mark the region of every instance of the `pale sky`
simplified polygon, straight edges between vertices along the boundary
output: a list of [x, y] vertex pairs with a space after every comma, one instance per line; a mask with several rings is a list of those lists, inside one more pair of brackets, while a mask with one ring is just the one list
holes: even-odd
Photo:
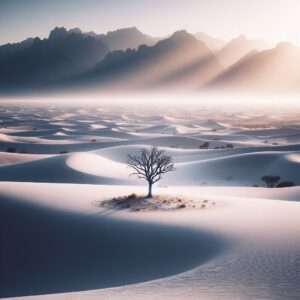
[[68, 28], [78, 27], [86, 31], [92, 30], [98, 33], [125, 27], [135, 26], [144, 32], [156, 36], [166, 36], [179, 29], [185, 29], [192, 33], [203, 31], [213, 36], [228, 40], [238, 35], [243, 34], [250, 38], [261, 39], [272, 42], [289, 41], [300, 45], [300, 0], [173, 0], [0, 0], [0, 44], [17, 41], [33, 36], [46, 37], [51, 29], [57, 26], [64, 26]]

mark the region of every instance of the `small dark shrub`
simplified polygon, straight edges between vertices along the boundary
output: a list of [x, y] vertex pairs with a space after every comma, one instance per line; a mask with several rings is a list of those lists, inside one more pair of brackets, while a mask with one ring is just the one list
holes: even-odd
[[69, 152], [65, 150], [64, 150], [63, 150], [58, 153], [63, 154], [65, 154]]
[[131, 194], [127, 196], [127, 200], [132, 200], [137, 199], [137, 195], [134, 193]]
[[210, 144], [208, 143], [210, 142], [205, 142], [198, 147], [201, 149], [208, 149]]
[[279, 177], [281, 176], [266, 175], [262, 177], [261, 180], [265, 182], [265, 183], [268, 188], [272, 188], [276, 187], [281, 178]]
[[12, 153], [16, 153], [16, 151], [17, 153], [16, 148], [12, 147], [8, 147], [7, 150], [7, 152]]
[[277, 188], [280, 188], [291, 187], [295, 186], [295, 183], [291, 181], [282, 181], [284, 182], [280, 182], [277, 186]]

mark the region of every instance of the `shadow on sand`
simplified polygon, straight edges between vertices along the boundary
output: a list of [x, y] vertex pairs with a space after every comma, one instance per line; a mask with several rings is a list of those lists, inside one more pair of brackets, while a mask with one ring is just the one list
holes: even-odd
[[59, 211], [7, 198], [0, 197], [0, 232], [1, 236], [0, 269], [0, 297], [10, 297], [80, 291], [104, 288], [146, 281], [172, 275], [181, 272], [185, 271], [205, 262], [218, 254], [228, 246], [227, 242], [212, 233], [172, 226], [159, 225], [114, 219], [105, 214], [88, 217], [79, 214]]

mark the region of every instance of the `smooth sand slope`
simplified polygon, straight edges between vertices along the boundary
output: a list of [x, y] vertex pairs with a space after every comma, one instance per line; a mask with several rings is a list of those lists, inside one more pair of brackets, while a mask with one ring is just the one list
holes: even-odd
[[[199, 232], [192, 229], [170, 225], [159, 225], [149, 222], [141, 223], [134, 220], [123, 220], [114, 217], [114, 213], [95, 207], [92, 202], [103, 198], [103, 190], [95, 187], [82, 188], [78, 186], [39, 184], [8, 184], [1, 184], [1, 237], [4, 242], [2, 246], [1, 257], [2, 262], [1, 297], [6, 297], [76, 291], [117, 286], [164, 277], [190, 269], [206, 261], [221, 251], [225, 246], [225, 242], [216, 235], [205, 231]], [[56, 207], [59, 200], [66, 207]], [[64, 194], [63, 197], [53, 197], [52, 194]], [[66, 195], [70, 202], [65, 201]]]
[[[280, 176], [282, 181], [290, 181], [296, 184], [300, 183], [299, 166], [300, 168], [300, 152], [290, 151], [264, 151], [258, 152], [237, 154], [231, 155], [230, 152], [226, 154], [222, 153], [215, 158], [206, 158], [206, 155], [199, 150], [194, 151], [186, 150], [175, 150], [167, 148], [163, 148], [173, 157], [175, 163], [176, 171], [166, 175], [160, 183], [161, 186], [180, 185], [192, 185], [201, 186], [205, 185], [238, 186], [263, 186], [264, 182], [260, 179], [265, 175], [271, 175]], [[85, 152], [70, 154], [60, 155], [9, 165], [0, 166], [0, 180], [5, 181], [38, 182], [73, 183], [126, 185], [131, 184], [139, 185], [142, 182], [135, 177], [130, 175], [132, 171], [126, 164], [127, 155], [130, 153], [138, 153], [139, 150], [148, 146], [135, 145], [128, 147], [119, 147], [107, 148], [102, 154], [102, 149], [95, 152]]]
[[[258, 111], [226, 112], [212, 111], [205, 107], [195, 107], [190, 110], [170, 108], [165, 111], [137, 110], [130, 107], [66, 107], [53, 105], [45, 107], [4, 105], [0, 109], [0, 221], [0, 297], [14, 299], [110, 299], [206, 300], [259, 299], [276, 300], [300, 298], [300, 187], [300, 128], [298, 112], [281, 110], [275, 114]], [[198, 209], [182, 209], [146, 211], [114, 210], [102, 207], [102, 201], [132, 193], [143, 195], [147, 190], [141, 181], [130, 175], [130, 170], [126, 165], [127, 155], [155, 145], [164, 150], [174, 159], [176, 171], [166, 175], [154, 189], [155, 194], [168, 198], [178, 198], [199, 203]], [[268, 189], [260, 178], [265, 175], [278, 175], [282, 181], [292, 181], [296, 187]]]
[[[213, 199], [217, 204], [214, 208], [169, 212], [136, 213], [108, 211], [100, 208], [95, 204], [114, 195], [121, 195], [133, 191], [140, 192], [144, 190], [137, 187], [116, 187], [112, 190], [110, 186], [68, 185], [20, 183], [2, 183], [1, 188], [1, 221], [2, 235], [6, 242], [2, 249], [3, 267], [6, 274], [1, 281], [1, 297], [25, 296], [39, 294], [38, 299], [85, 299], [101, 297], [109, 299], [153, 299], [153, 295], [160, 299], [215, 299], [233, 299], [253, 299], [260, 297], [267, 299], [296, 299], [299, 295], [299, 267], [298, 263], [300, 247], [299, 230], [299, 203], [286, 201], [298, 199], [300, 193], [299, 188], [282, 189], [278, 195], [274, 190], [243, 188], [174, 188], [161, 190], [160, 194], [183, 194], [194, 199]], [[107, 288], [115, 286], [122, 287], [72, 294], [41, 296], [45, 294]], [[154, 280], [156, 281], [134, 285], [126, 284]]]

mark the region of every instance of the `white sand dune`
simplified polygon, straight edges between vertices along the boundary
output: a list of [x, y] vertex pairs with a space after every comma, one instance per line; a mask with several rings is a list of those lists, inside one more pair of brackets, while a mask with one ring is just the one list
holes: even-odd
[[10, 136], [10, 135], [5, 134], [1, 133], [0, 136], [0, 141], [3, 142], [14, 142], [15, 140], [15, 138]]
[[[122, 180], [125, 182], [130, 182], [129, 176], [131, 172], [129, 168], [126, 164], [119, 163], [100, 156], [92, 153], [76, 153], [66, 159], [66, 165], [73, 169], [83, 173], [110, 178], [117, 180], [117, 179]], [[136, 182], [138, 181], [132, 179], [132, 183]]]
[[[296, 261], [300, 248], [299, 213], [299, 204], [275, 199], [293, 200], [300, 195], [299, 188], [283, 189], [278, 195], [276, 190], [241, 188], [186, 188], [164, 189], [160, 193], [182, 194], [195, 199], [213, 199], [218, 204], [215, 208], [199, 211], [157, 212], [148, 213], [112, 212], [104, 211], [94, 204], [103, 199], [141, 189], [136, 187], [117, 187], [113, 190], [108, 186], [99, 187], [95, 186], [11, 183], [1, 184], [1, 214], [1, 222], [7, 226], [1, 228], [7, 242], [3, 252], [6, 258], [4, 268], [10, 271], [1, 284], [1, 297], [25, 296], [39, 294], [29, 299], [88, 299], [93, 298], [116, 299], [153, 299], [153, 294], [158, 299], [232, 299], [255, 299], [261, 297], [265, 299], [297, 299], [299, 292], [299, 269]], [[19, 283], [17, 288], [11, 288], [16, 279]]]
[[292, 154], [283, 152], [263, 152], [261, 153], [255, 153], [235, 155], [223, 158], [219, 158], [195, 162], [176, 164], [177, 172], [169, 175], [168, 173], [166, 181], [169, 184], [175, 183], [179, 185], [180, 181], [182, 185], [188, 184], [197, 185], [205, 184], [214, 185], [229, 185], [236, 186], [240, 185], [245, 186], [258, 185], [262, 184], [261, 178], [265, 175], [273, 175], [280, 176], [285, 181], [291, 181], [296, 184], [300, 184], [299, 168], [300, 166], [299, 153]]
[[[172, 225], [159, 225], [152, 222], [141, 222], [116, 218], [110, 213], [93, 205], [98, 200], [104, 199], [107, 188], [89, 187], [82, 190], [80, 186], [69, 185], [29, 184], [1, 184], [1, 235], [6, 241], [1, 253], [4, 264], [1, 268], [5, 275], [1, 282], [0, 297], [6, 297], [76, 291], [117, 286], [159, 278], [175, 274], [192, 268], [210, 259], [221, 251], [226, 246], [225, 239], [207, 231], [196, 231], [191, 228], [180, 227]], [[185, 253], [185, 259], [181, 256]], [[17, 288], [14, 282], [18, 282]]]
[[[300, 300], [300, 267], [299, 263], [300, 243], [300, 132], [298, 111], [273, 114], [259, 111], [228, 112], [210, 111], [207, 107], [188, 110], [169, 108], [167, 112], [136, 111], [130, 107], [67, 107], [51, 105], [47, 108], [7, 105], [0, 109], [0, 233], [1, 240], [0, 259], [0, 298], [50, 300], [88, 299], [131, 300], [149, 299], [166, 300], [254, 300]], [[146, 191], [145, 183], [130, 175], [131, 171], [126, 165], [127, 155], [155, 145], [173, 157], [176, 171], [168, 174], [154, 188], [154, 193], [163, 197], [176, 197], [197, 202], [201, 208], [147, 211], [113, 210], [101, 206], [102, 201], [134, 193], [142, 196]], [[265, 175], [279, 175], [282, 181], [293, 181], [298, 187], [266, 189], [260, 178]], [[204, 142], [209, 143], [208, 149], [200, 149]]]
[[[133, 182], [127, 177], [120, 177], [116, 173], [114, 177], [110, 177], [105, 173], [111, 167], [115, 167], [113, 162], [111, 166], [107, 166], [103, 170], [100, 165], [93, 165], [92, 161], [88, 161], [86, 165], [83, 161], [84, 167], [81, 167], [82, 163], [78, 165], [78, 155], [80, 158], [80, 154], [74, 154], [69, 157], [64, 155], [60, 155], [42, 159], [5, 166], [0, 167], [1, 172], [0, 176], [0, 180], [5, 181], [36, 182], [74, 183], [97, 184], [127, 184]], [[82, 154], [84, 159], [90, 159], [90, 155]], [[100, 157], [97, 161], [105, 162]]]
[[[127, 162], [128, 154], [133, 153], [138, 153], [142, 149], [149, 149], [152, 147], [145, 144], [135, 145], [117, 146], [102, 149], [92, 152], [99, 155], [110, 159], [118, 162], [125, 163]], [[178, 149], [167, 147], [159, 147], [173, 157], [174, 162], [191, 161], [200, 159], [203, 155], [203, 151], [199, 150], [187, 149]]]
[[[243, 186], [264, 185], [261, 179], [264, 175], [273, 175], [280, 176], [282, 181], [291, 181], [295, 184], [300, 184], [299, 165], [300, 167], [300, 152], [263, 152], [245, 153], [209, 158], [200, 150], [183, 150], [167, 148], [161, 148], [166, 150], [174, 159], [176, 171], [166, 175], [164, 179], [161, 181], [161, 185], [189, 185], [202, 186], [200, 185]], [[70, 183], [72, 182], [90, 184], [139, 184], [139, 181], [134, 177], [130, 176], [131, 170], [126, 164], [128, 153], [136, 153], [147, 146], [132, 145], [130, 146], [123, 146], [104, 149], [92, 152], [86, 152], [54, 156], [17, 164], [0, 167], [0, 180], [31, 182], [43, 182]]]
[[14, 153], [8, 153], [0, 152], [0, 165], [7, 165], [14, 164], [27, 161], [31, 161], [39, 159], [47, 158], [49, 156], [45, 155], [28, 154]]
[[[201, 138], [201, 137], [179, 136], [170, 136], [166, 136], [150, 138], [152, 137], [146, 137], [145, 139], [141, 139], [141, 141], [135, 141], [135, 143], [139, 142], [141, 143], [148, 144], [156, 146], [165, 147], [179, 148], [188, 149], [199, 149], [204, 143], [208, 142], [209, 144], [208, 148], [225, 147], [229, 143], [222, 141], [221, 141], [202, 139]], [[243, 146], [243, 144], [236, 142], [232, 142], [233, 146], [238, 147]]]
[[108, 142], [98, 141], [94, 142], [90, 141], [80, 141], [75, 139], [68, 141], [64, 139], [62, 140], [56, 140], [48, 139], [45, 143], [41, 141], [40, 143], [36, 142], [37, 143], [27, 142], [0, 142], [0, 151], [8, 151], [8, 149], [15, 149], [16, 152], [24, 152], [34, 154], [56, 154], [70, 152], [78, 152], [94, 150], [101, 148], [108, 147], [121, 144], [118, 140], [117, 142], [113, 141]]

